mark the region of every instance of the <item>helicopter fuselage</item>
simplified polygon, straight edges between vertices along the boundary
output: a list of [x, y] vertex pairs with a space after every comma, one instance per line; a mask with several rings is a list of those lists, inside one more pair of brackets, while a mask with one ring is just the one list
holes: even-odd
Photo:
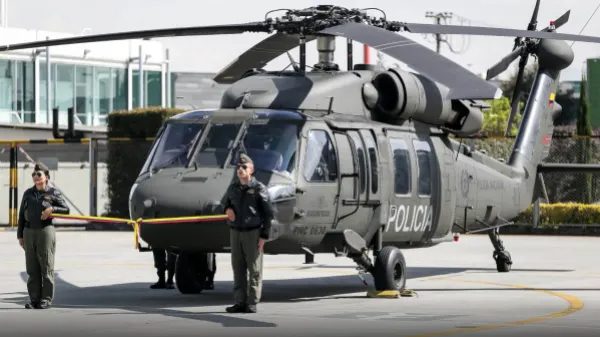
[[[334, 114], [316, 117], [292, 111], [243, 109], [239, 110], [196, 111], [180, 115], [166, 123], [132, 191], [130, 204], [132, 217], [154, 218], [178, 216], [223, 214], [222, 201], [228, 185], [236, 178], [234, 168], [236, 153], [242, 149], [255, 158], [257, 178], [268, 186], [271, 200], [276, 210], [276, 220], [273, 226], [273, 241], [266, 245], [266, 253], [304, 253], [305, 249], [315, 252], [330, 252], [342, 249], [345, 244], [341, 232], [351, 230], [364, 238], [373, 238], [378, 229], [382, 229], [384, 244], [405, 248], [430, 246], [451, 239], [453, 224], [474, 224], [478, 221], [489, 221], [501, 213], [506, 219], [518, 214], [522, 192], [515, 172], [505, 164], [469, 150], [438, 129], [416, 122], [398, 126], [372, 121], [357, 117], [340, 119]], [[154, 247], [174, 248], [187, 251], [225, 252], [229, 249], [229, 226], [224, 222], [207, 223], [142, 225], [141, 237]], [[167, 165], [156, 161], [169, 159], [171, 163]]]

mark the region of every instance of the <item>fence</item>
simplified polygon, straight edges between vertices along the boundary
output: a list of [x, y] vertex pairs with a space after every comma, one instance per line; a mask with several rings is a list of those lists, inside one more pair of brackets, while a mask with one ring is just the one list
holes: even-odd
[[[542, 173], [549, 198], [548, 202], [553, 203], [573, 202], [590, 204], [600, 201], [600, 173], [580, 173], [579, 172], [562, 172]], [[552, 141], [549, 156], [544, 162], [549, 163], [574, 164], [600, 164], [600, 136], [555, 136]], [[490, 156], [497, 159], [508, 161], [515, 138], [494, 137], [495, 138], [470, 139], [463, 141], [477, 150], [483, 150]]]
[[[130, 180], [135, 178], [147, 153], [151, 139], [140, 140], [127, 138], [101, 139], [94, 139], [83, 138], [66, 140], [61, 139], [0, 141], [0, 185], [7, 188], [1, 190], [9, 193], [0, 193], [0, 201], [3, 211], [0, 211], [0, 224], [7, 224], [14, 227], [17, 223], [19, 201], [24, 190], [32, 186], [30, 174], [35, 162], [40, 161], [44, 163], [50, 168], [51, 184], [62, 192], [71, 209], [73, 214], [88, 215], [111, 214], [111, 198], [108, 179], [109, 175], [108, 150], [111, 144], [118, 151], [125, 161], [131, 160], [131, 169]], [[133, 181], [124, 182], [123, 193], [127, 196]], [[127, 211], [127, 199], [123, 206]], [[7, 208], [3, 205], [8, 205], [8, 212], [4, 212]]]

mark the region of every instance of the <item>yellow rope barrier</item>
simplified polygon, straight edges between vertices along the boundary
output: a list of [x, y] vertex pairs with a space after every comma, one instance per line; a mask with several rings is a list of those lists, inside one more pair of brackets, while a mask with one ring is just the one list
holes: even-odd
[[134, 247], [139, 250], [141, 248], [139, 240], [140, 238], [140, 226], [143, 224], [166, 224], [189, 223], [207, 222], [218, 221], [223, 221], [227, 219], [226, 215], [195, 216], [178, 217], [146, 219], [139, 218], [135, 220], [130, 219], [109, 217], [92, 216], [74, 215], [56, 214], [52, 213], [51, 217], [56, 219], [75, 220], [81, 220], [90, 222], [113, 223], [121, 223], [130, 225], [133, 227], [134, 235]]

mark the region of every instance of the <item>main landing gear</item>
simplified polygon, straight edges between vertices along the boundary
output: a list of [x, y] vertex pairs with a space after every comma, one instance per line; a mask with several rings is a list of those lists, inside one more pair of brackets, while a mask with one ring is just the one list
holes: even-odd
[[498, 273], [499, 272], [510, 272], [512, 265], [512, 261], [510, 253], [506, 250], [501, 239], [499, 235], [499, 228], [494, 228], [488, 232], [491, 241], [493, 245], [495, 250], [493, 254], [493, 257], [496, 263]]
[[365, 241], [356, 233], [350, 230], [344, 231], [344, 237], [346, 244], [347, 256], [351, 258], [358, 264], [361, 269], [372, 274], [375, 282], [375, 287], [377, 291], [392, 290], [403, 291], [406, 284], [406, 265], [404, 257], [402, 253], [398, 248], [391, 246], [382, 247], [382, 228], [373, 237], [374, 265], [367, 255], [367, 247]]

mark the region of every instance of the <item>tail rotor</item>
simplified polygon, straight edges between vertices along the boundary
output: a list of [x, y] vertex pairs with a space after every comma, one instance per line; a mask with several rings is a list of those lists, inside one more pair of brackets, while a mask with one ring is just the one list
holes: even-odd
[[[523, 79], [525, 72], [525, 68], [529, 60], [529, 56], [535, 52], [540, 40], [531, 38], [525, 38], [517, 37], [513, 47], [513, 51], [502, 59], [488, 70], [487, 75], [487, 79], [489, 80], [504, 72], [518, 57], [519, 59], [518, 71], [514, 88], [511, 97], [511, 109], [505, 133], [505, 136], [510, 136], [510, 132], [516, 115], [519, 110], [519, 104], [522, 94]], [[541, 31], [552, 32], [557, 28], [568, 22], [570, 15], [570, 11], [568, 11], [556, 20], [551, 21], [550, 25]], [[532, 31], [536, 31], [538, 22], [537, 21], [539, 10], [541, 0], [536, 0], [534, 10], [529, 24], [527, 30]]]

